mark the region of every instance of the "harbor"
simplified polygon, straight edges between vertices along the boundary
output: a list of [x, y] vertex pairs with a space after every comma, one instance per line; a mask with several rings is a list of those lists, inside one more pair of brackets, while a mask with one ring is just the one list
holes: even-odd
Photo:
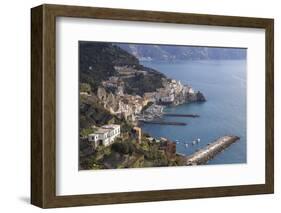
[[[240, 138], [239, 142], [233, 144], [224, 151], [217, 155], [205, 164], [209, 165], [226, 164], [243, 163], [247, 162], [247, 141], [246, 120], [247, 116], [246, 109], [246, 99], [241, 97], [246, 97], [246, 87], [246, 61], [238, 60], [221, 60], [217, 61], [209, 60], [204, 61], [187, 61], [178, 63], [148, 62], [142, 64], [161, 71], [172, 79], [180, 79], [183, 84], [189, 85], [201, 91], [209, 100], [203, 103], [190, 103], [174, 106], [166, 106], [161, 117], [165, 121], [176, 121], [189, 123], [185, 126], [157, 125], [146, 123], [142, 126], [142, 130], [152, 136], [157, 138], [164, 137], [174, 141], [178, 141], [177, 146], [177, 153], [181, 153], [185, 156], [190, 156], [199, 150], [205, 147], [219, 137], [227, 135], [234, 135]], [[200, 116], [196, 118], [179, 116], [167, 116], [164, 114], [196, 114]], [[231, 66], [239, 78], [233, 78], [228, 71]], [[198, 138], [202, 140], [197, 144], [192, 146], [192, 142]], [[241, 89], [237, 89], [237, 85], [241, 85]], [[207, 78], [202, 79], [203, 75]], [[218, 73], [215, 75], [212, 73]]]
[[232, 144], [236, 142], [240, 139], [238, 136], [224, 136], [219, 138], [213, 142], [207, 145], [206, 147], [199, 150], [193, 154], [189, 156], [187, 156], [186, 163], [188, 165], [197, 165], [204, 164], [216, 156], [216, 155], [224, 150]]
[[149, 124], [168, 125], [183, 126], [187, 126], [187, 123], [185, 122], [171, 121], [167, 121], [162, 117], [178, 117], [176, 118], [183, 117], [196, 118], [200, 117], [199, 114], [193, 114], [173, 113], [165, 113], [163, 112], [164, 108], [164, 106], [155, 104], [153, 104], [143, 111], [143, 113], [136, 116], [137, 120], [141, 123]]

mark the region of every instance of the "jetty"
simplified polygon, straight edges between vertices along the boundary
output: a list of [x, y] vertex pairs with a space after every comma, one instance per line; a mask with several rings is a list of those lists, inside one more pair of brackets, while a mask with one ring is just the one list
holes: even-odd
[[165, 125], [174, 125], [181, 126], [185, 126], [188, 124], [183, 122], [165, 121], [157, 121], [153, 120], [151, 121], [145, 120], [141, 120], [142, 123], [152, 124]]
[[186, 160], [186, 164], [189, 165], [197, 165], [204, 164], [209, 160], [213, 158], [219, 153], [224, 150], [232, 144], [236, 142], [240, 139], [238, 136], [223, 136], [217, 139], [213, 142], [209, 144], [205, 147], [199, 150], [193, 154], [189, 156], [187, 156]]
[[181, 114], [167, 113], [162, 114], [165, 116], [176, 117], [193, 117], [191, 118], [201, 117], [197, 114]]

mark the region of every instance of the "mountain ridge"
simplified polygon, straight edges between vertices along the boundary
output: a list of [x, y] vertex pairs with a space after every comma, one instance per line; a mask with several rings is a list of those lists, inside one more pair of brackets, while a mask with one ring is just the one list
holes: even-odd
[[149, 60], [163, 61], [184, 60], [201, 60], [214, 59], [220, 60], [224, 59], [231, 60], [246, 59], [246, 48], [238, 48], [216, 47], [208, 47], [190, 46], [168, 45], [139, 44], [116, 43], [117, 46], [130, 53], [140, 60], [142, 61]]

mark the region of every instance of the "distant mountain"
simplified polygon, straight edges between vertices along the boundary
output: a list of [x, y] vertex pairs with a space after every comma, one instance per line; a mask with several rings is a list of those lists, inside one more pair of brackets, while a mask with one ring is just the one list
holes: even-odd
[[115, 43], [120, 47], [126, 51], [130, 53], [142, 61], [149, 60], [159, 60], [163, 61], [178, 60], [188, 60], [211, 59], [215, 59], [219, 60], [224, 59], [234, 60], [239, 59], [246, 59], [246, 48], [227, 48], [205, 47], [184, 46], [168, 45], [132, 44], [119, 43]]

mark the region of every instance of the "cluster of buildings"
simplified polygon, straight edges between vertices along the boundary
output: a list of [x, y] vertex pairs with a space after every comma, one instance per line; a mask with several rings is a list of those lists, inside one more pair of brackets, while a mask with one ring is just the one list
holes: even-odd
[[91, 143], [94, 149], [95, 148], [99, 146], [99, 145], [108, 146], [112, 144], [119, 135], [120, 137], [120, 125], [114, 124], [108, 124], [110, 125], [105, 125], [101, 127], [97, 128], [94, 128], [94, 133], [88, 135], [88, 141], [91, 142]]
[[137, 95], [136, 96], [125, 94], [127, 95], [118, 96], [116, 101], [117, 107], [115, 107], [115, 111], [114, 109], [113, 111], [111, 106], [107, 106], [112, 109], [110, 109], [111, 113], [116, 115], [120, 117], [124, 117], [127, 120], [134, 121], [132, 122], [136, 121], [136, 116], [140, 114], [141, 114], [143, 107], [147, 105], [147, 101], [141, 97]]
[[124, 95], [124, 82], [118, 77], [113, 76], [111, 77], [107, 80], [102, 82], [102, 85], [107, 88], [111, 88], [115, 90], [117, 95]]
[[[132, 113], [136, 115], [136, 114], [140, 114], [144, 106], [146, 106], [148, 102], [146, 102], [148, 101], [140, 96], [136, 95], [123, 95], [125, 96], [121, 97], [121, 102], [126, 106], [127, 106], [132, 109]], [[122, 112], [122, 107], [121, 110]]]
[[114, 66], [115, 69], [118, 73], [121, 78], [128, 78], [136, 76], [134, 75], [137, 74], [142, 74], [146, 75], [147, 73], [147, 71], [135, 69], [131, 66]]
[[[189, 98], [196, 95], [195, 91], [189, 86], [182, 85], [180, 81], [172, 80], [167, 80], [163, 81], [163, 87], [159, 88], [154, 92], [150, 92], [144, 93], [143, 97], [136, 95], [129, 95], [124, 92], [124, 83], [123, 79], [135, 74], [136, 70], [130, 67], [120, 67], [116, 66], [115, 68], [118, 72], [119, 75], [110, 77], [108, 80], [102, 82], [103, 87], [111, 91], [115, 91], [110, 94], [103, 89], [99, 87], [99, 91], [104, 90], [103, 92], [98, 92], [98, 96], [104, 105], [104, 107], [108, 110], [113, 114], [119, 117], [123, 117], [127, 120], [134, 122], [138, 120], [146, 119], [145, 116], [149, 116], [152, 118], [161, 115], [163, 108], [161, 105], [165, 105], [174, 104], [176, 105], [187, 102]], [[143, 108], [150, 102], [154, 103], [152, 106], [145, 110], [147, 115], [143, 113]], [[137, 72], [147, 72], [145, 71], [137, 70]]]
[[[123, 117], [127, 120], [136, 121], [136, 115], [140, 114], [142, 111], [143, 107], [147, 105], [148, 102], [147, 99], [137, 95], [133, 95], [125, 94], [124, 95], [122, 86], [117, 87], [117, 83], [115, 88], [118, 88], [113, 96], [113, 94], [111, 94], [111, 95], [101, 88], [98, 89], [98, 98], [103, 101], [102, 102], [105, 108], [105, 109], [109, 110], [112, 114], [116, 115], [119, 117]], [[112, 83], [112, 78], [109, 83], [109, 81], [103, 82], [103, 85], [108, 88], [108, 85], [113, 88]]]
[[158, 88], [155, 92], [144, 93], [144, 98], [148, 99], [149, 101], [158, 103], [163, 104], [171, 104], [175, 102], [179, 98], [184, 99], [188, 96], [186, 95], [191, 95], [195, 94], [194, 90], [191, 87], [182, 85], [180, 81], [172, 80], [165, 82], [165, 83], [162, 88]]

